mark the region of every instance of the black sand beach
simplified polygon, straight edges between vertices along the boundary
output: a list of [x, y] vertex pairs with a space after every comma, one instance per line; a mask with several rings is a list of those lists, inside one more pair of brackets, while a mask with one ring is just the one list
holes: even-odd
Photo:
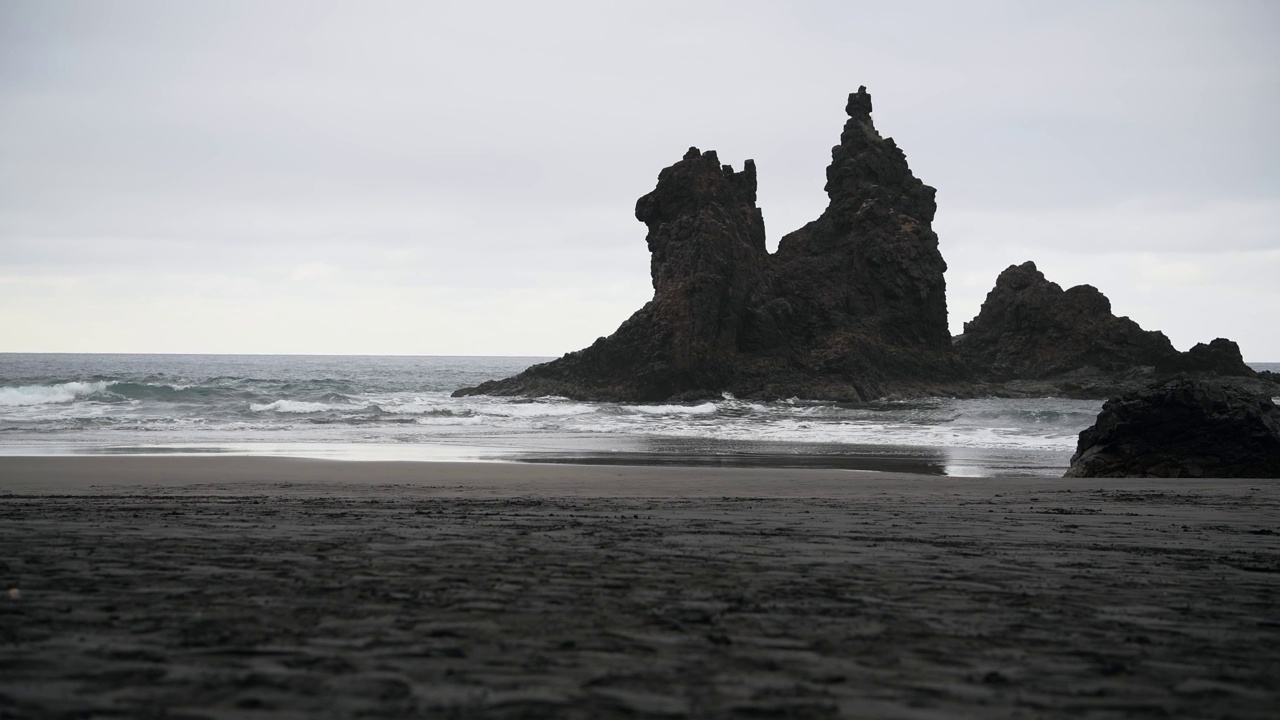
[[258, 458], [0, 458], [0, 708], [0, 717], [903, 717], [1276, 717], [1280, 690], [1280, 492], [1274, 481], [959, 479], [828, 470], [423, 463], [357, 463]]

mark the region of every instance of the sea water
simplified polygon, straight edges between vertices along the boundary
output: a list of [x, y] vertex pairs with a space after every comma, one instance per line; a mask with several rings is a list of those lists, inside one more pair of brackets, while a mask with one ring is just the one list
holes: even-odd
[[1060, 475], [1068, 463], [1079, 432], [1093, 422], [1102, 401], [1063, 399], [928, 399], [858, 403], [741, 400], [728, 396], [707, 402], [644, 404], [572, 401], [562, 398], [451, 397], [452, 390], [511, 375], [550, 358], [500, 357], [30, 354], [0, 354], [0, 454], [226, 453], [364, 459], [464, 460], [844, 467], [961, 475]]

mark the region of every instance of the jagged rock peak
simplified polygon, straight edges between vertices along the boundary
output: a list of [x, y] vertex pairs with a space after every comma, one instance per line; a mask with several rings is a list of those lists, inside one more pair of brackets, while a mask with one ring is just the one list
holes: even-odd
[[828, 214], [831, 220], [842, 226], [856, 223], [859, 211], [872, 214], [877, 224], [887, 212], [895, 212], [923, 223], [931, 223], [936, 211], [935, 189], [924, 184], [912, 174], [905, 155], [891, 138], [883, 138], [877, 130], [871, 117], [872, 98], [862, 86], [859, 91], [850, 95], [845, 109], [849, 117], [844, 126], [839, 145], [832, 147], [832, 160], [826, 171], [827, 181], [824, 188], [830, 199]]
[[996, 281], [995, 287], [1015, 291], [1021, 290], [1031, 286], [1046, 283], [1055, 288], [1062, 289], [1058, 285], [1048, 280], [1033, 261], [1027, 261], [1019, 265], [1011, 265], [999, 274]]
[[1032, 261], [1004, 269], [986, 298], [977, 317], [964, 324], [964, 334], [956, 338], [956, 349], [976, 374], [991, 381], [1047, 379], [1091, 369], [1095, 372], [1123, 373], [1142, 368], [1149, 373], [1164, 374], [1187, 372], [1255, 379], [1256, 373], [1244, 363], [1236, 343], [1220, 338], [1180, 354], [1162, 333], [1144, 330], [1129, 318], [1114, 316], [1110, 301], [1096, 288], [1085, 284], [1065, 289], [1045, 278]]
[[680, 161], [660, 171], [657, 188], [637, 200], [636, 218], [651, 228], [657, 225], [694, 212], [708, 203], [755, 204], [757, 189], [756, 166], [752, 159], [745, 160], [743, 171], [736, 173], [731, 165], [721, 164], [715, 151], [702, 152], [691, 146]]
[[1102, 318], [1112, 315], [1112, 307], [1109, 299], [1094, 286], [1083, 284], [1064, 290], [1058, 284], [1048, 280], [1031, 260], [1018, 265], [1011, 265], [999, 274], [993, 289], [984, 302], [979, 316], [963, 324], [966, 335], [972, 330], [981, 332], [983, 323], [991, 323], [1004, 314], [1024, 309], [1029, 302], [1068, 302], [1075, 312]]
[[870, 399], [892, 392], [937, 394], [939, 385], [962, 379], [947, 329], [943, 260], [932, 228], [934, 190], [913, 176], [903, 154], [890, 139], [881, 139], [870, 119], [871, 100], [864, 87], [849, 97], [846, 122], [826, 176], [830, 204], [821, 217], [783, 238], [773, 256], [766, 251], [763, 216], [756, 204], [756, 167], [747, 159], [741, 172], [721, 163], [715, 152], [690, 148], [678, 162], [660, 171], [655, 189], [637, 200], [634, 216], [646, 225], [654, 296], [611, 335], [584, 349], [530, 369], [515, 377], [458, 390], [458, 394], [552, 394], [585, 399], [663, 400], [714, 397], [729, 391], [740, 397]]
[[1217, 338], [1207, 344], [1198, 343], [1173, 361], [1159, 368], [1165, 372], [1192, 372], [1207, 373], [1220, 376], [1249, 377], [1258, 377], [1257, 373], [1244, 362], [1238, 344], [1226, 338]]
[[956, 346], [962, 357], [978, 375], [992, 380], [1045, 379], [1089, 368], [1110, 373], [1138, 367], [1156, 367], [1175, 361], [1179, 354], [1162, 333], [1144, 330], [1129, 318], [1114, 316], [1110, 301], [1096, 288], [1082, 284], [1065, 290], [1045, 277], [1031, 261], [1004, 269], [986, 298], [977, 317], [964, 324], [964, 331]]
[[846, 113], [852, 117], [857, 117], [860, 115], [870, 115], [872, 112], [872, 100], [865, 86], [860, 86], [857, 92], [850, 94], [848, 100], [846, 107]]
[[759, 253], [765, 253], [765, 234], [762, 213], [756, 206], [757, 190], [756, 166], [753, 160], [746, 160], [742, 172], [735, 172], [731, 165], [722, 165], [715, 150], [703, 152], [691, 146], [680, 161], [660, 171], [655, 189], [638, 199], [634, 216], [648, 227], [647, 244], [653, 256], [651, 265], [657, 281], [657, 268], [665, 262], [665, 250], [671, 240], [685, 241], [695, 226], [700, 227], [707, 222], [717, 222], [720, 230], [729, 230], [728, 238], [745, 242]]

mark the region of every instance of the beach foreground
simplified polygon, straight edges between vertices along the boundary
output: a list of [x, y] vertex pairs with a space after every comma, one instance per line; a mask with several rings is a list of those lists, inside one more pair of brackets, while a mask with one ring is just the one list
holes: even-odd
[[0, 458], [0, 638], [0, 716], [7, 717], [919, 717], [1273, 717], [1280, 700], [1280, 489], [1274, 481], [959, 479], [820, 470], [425, 463], [351, 463], [280, 459], [278, 458]]

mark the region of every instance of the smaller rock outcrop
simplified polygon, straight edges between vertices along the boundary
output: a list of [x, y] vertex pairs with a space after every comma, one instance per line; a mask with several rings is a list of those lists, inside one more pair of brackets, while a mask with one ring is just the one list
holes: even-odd
[[1207, 373], [1220, 376], [1239, 377], [1258, 377], [1257, 373], [1244, 362], [1238, 344], [1228, 339], [1218, 338], [1207, 344], [1200, 343], [1157, 368], [1162, 372], [1180, 372]]
[[1177, 375], [1158, 382], [1142, 390], [1107, 400], [1094, 425], [1082, 431], [1066, 477], [1237, 477], [1280, 478], [1280, 411], [1270, 397], [1218, 382]]
[[1116, 316], [1107, 297], [1089, 284], [1064, 289], [1047, 279], [1031, 261], [1004, 270], [976, 316], [953, 341], [956, 351], [977, 381], [994, 384], [988, 391], [997, 393], [1018, 387], [1024, 392], [1045, 392], [1082, 396], [1105, 397], [1141, 387], [1154, 378], [1181, 373], [1242, 379], [1236, 385], [1257, 389], [1265, 384], [1243, 360], [1237, 343], [1221, 338], [1179, 353], [1162, 332], [1145, 330], [1128, 317]]
[[956, 339], [955, 348], [977, 376], [993, 381], [1046, 379], [1089, 367], [1106, 372], [1126, 371], [1138, 366], [1157, 366], [1175, 363], [1180, 355], [1163, 333], [1144, 330], [1130, 318], [1114, 316], [1109, 299], [1091, 285], [1080, 285], [1065, 290], [1045, 277], [1031, 261], [1005, 269], [985, 300], [978, 316], [964, 325], [964, 333]]

